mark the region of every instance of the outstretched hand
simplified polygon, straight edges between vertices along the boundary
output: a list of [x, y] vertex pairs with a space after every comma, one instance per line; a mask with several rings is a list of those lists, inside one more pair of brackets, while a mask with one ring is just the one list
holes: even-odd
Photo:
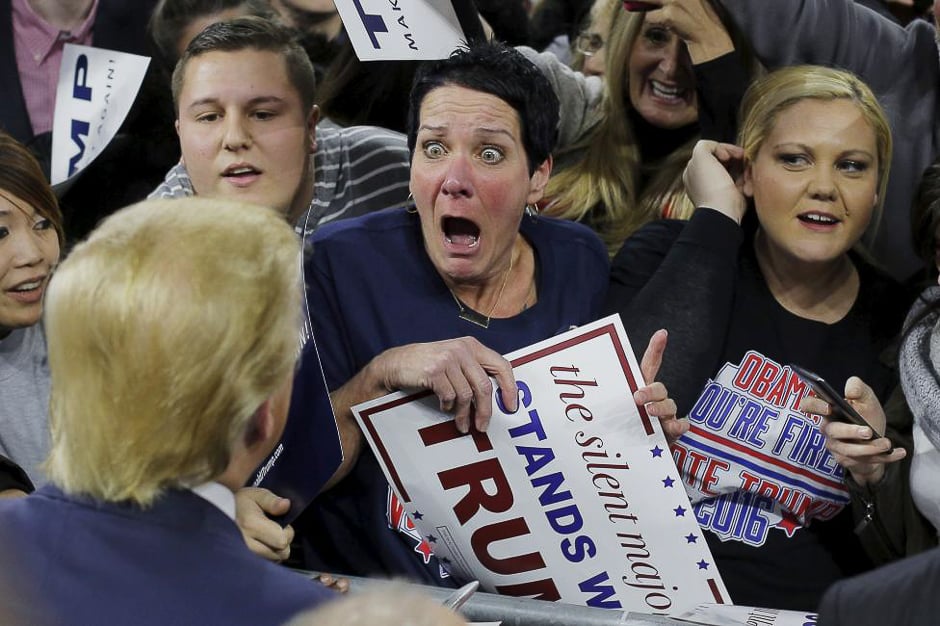
[[658, 418], [667, 439], [670, 443], [689, 430], [690, 426], [688, 419], [677, 419], [677, 405], [668, 395], [668, 391], [662, 382], [654, 382], [662, 363], [662, 359], [667, 343], [668, 336], [666, 329], [660, 329], [653, 334], [641, 361], [640, 368], [647, 385], [637, 390], [634, 394], [634, 400], [638, 406], [644, 406], [648, 414]]
[[836, 421], [829, 418], [832, 412], [830, 405], [819, 397], [805, 396], [799, 407], [804, 412], [822, 416], [824, 420], [819, 428], [826, 438], [826, 445], [835, 460], [850, 473], [857, 484], [864, 486], [879, 482], [884, 474], [886, 465], [902, 460], [907, 455], [904, 448], [893, 448], [890, 439], [877, 435], [884, 431], [886, 422], [885, 413], [874, 391], [859, 378], [852, 376], [845, 383], [845, 398], [871, 426], [862, 426]]
[[477, 430], [486, 431], [493, 412], [492, 401], [493, 384], [490, 377], [495, 377], [506, 409], [512, 413], [518, 407], [518, 392], [510, 363], [498, 353], [488, 348], [471, 336], [431, 343], [411, 344], [387, 350], [373, 361], [386, 389], [418, 388], [431, 390], [438, 397], [441, 411], [455, 414], [456, 428], [463, 433], [469, 432], [471, 416]]

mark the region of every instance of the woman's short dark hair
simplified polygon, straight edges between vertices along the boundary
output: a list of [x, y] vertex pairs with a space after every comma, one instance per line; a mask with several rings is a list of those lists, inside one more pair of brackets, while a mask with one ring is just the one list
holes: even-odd
[[44, 218], [50, 221], [58, 236], [60, 247], [64, 244], [63, 220], [57, 200], [38, 162], [29, 150], [4, 131], [0, 130], [0, 193], [7, 192], [14, 195], [25, 202]]
[[550, 83], [537, 67], [516, 50], [499, 42], [479, 42], [456, 50], [446, 59], [424, 63], [417, 71], [409, 99], [408, 130], [408, 143], [411, 153], [415, 149], [421, 104], [426, 95], [436, 88], [449, 85], [463, 87], [495, 96], [509, 104], [519, 115], [523, 143], [526, 153], [530, 175], [548, 158], [555, 144], [558, 132], [559, 106], [558, 99]]

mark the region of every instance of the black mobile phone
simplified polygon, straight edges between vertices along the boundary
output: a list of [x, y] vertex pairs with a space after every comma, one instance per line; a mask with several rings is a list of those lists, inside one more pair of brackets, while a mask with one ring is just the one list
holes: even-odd
[[813, 388], [817, 396], [826, 402], [831, 406], [831, 412], [829, 418], [838, 421], [869, 427], [877, 437], [883, 437], [885, 433], [879, 432], [860, 415], [845, 399], [842, 394], [836, 391], [827, 381], [817, 374], [805, 368], [792, 364], [789, 368]]

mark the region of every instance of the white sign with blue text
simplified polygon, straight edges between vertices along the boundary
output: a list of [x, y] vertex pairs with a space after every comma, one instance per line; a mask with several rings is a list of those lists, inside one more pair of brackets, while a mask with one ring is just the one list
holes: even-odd
[[358, 58], [364, 61], [377, 60], [424, 60], [445, 58], [466, 40], [450, 0], [335, 0], [335, 4]]
[[521, 401], [514, 415], [504, 411], [497, 391], [493, 393], [497, 406], [486, 433], [459, 434], [451, 417], [441, 412], [436, 398], [428, 392], [394, 394], [354, 407], [357, 419], [412, 525], [458, 582], [477, 578], [487, 591], [613, 609], [674, 615], [703, 603], [731, 602], [691, 507], [658, 420], [633, 402], [633, 392], [645, 383], [618, 315], [611, 316], [509, 354]]
[[150, 58], [104, 49], [66, 43], [64, 47], [57, 88], [54, 118], [51, 172], [51, 184], [59, 185], [72, 178], [95, 159], [115, 136], [134, 102], [143, 80]]

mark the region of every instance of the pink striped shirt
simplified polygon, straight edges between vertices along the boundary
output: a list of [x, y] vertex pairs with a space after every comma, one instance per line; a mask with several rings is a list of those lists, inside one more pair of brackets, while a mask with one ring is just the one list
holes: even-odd
[[12, 0], [12, 17], [15, 54], [22, 91], [34, 134], [52, 131], [57, 86], [64, 44], [70, 43], [92, 45], [92, 33], [98, 0], [94, 0], [87, 16], [76, 32], [61, 31], [45, 22], [30, 6], [27, 0]]

